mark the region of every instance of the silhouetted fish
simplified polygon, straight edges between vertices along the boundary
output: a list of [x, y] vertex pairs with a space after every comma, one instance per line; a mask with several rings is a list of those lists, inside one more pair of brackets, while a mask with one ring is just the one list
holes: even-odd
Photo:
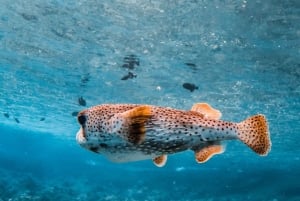
[[14, 118], [14, 119], [16, 123], [20, 123], [20, 122], [18, 118]]
[[38, 20], [37, 16], [30, 14], [25, 13], [21, 13], [21, 15], [25, 20], [32, 21], [37, 21]]
[[194, 85], [196, 84], [188, 83], [184, 83], [182, 86], [186, 89], [191, 91], [192, 92], [197, 89], [198, 89], [198, 86]]
[[186, 65], [195, 72], [197, 71], [197, 67], [196, 64], [192, 63], [185, 63], [185, 65]]
[[185, 63], [187, 66], [192, 67], [196, 67], [196, 64], [192, 63]]
[[43, 117], [39, 119], [41, 120], [39, 121], [44, 121], [46, 119]]
[[137, 77], [137, 75], [132, 73], [133, 72], [128, 72], [128, 74], [122, 77], [121, 80], [125, 80], [132, 79], [136, 77]]
[[127, 68], [128, 69], [133, 70], [135, 67], [140, 65], [140, 62], [137, 56], [135, 55], [129, 55], [125, 57], [124, 56], [123, 62], [124, 60], [124, 64], [122, 66], [123, 68]]
[[8, 118], [10, 117], [9, 113], [4, 113], [4, 115], [7, 119]]
[[81, 81], [81, 86], [85, 86], [89, 81], [90, 79], [90, 74], [88, 73], [83, 75], [82, 74]]
[[83, 97], [79, 97], [81, 98], [78, 98], [78, 101], [79, 105], [84, 106], [86, 106], [86, 101]]
[[187, 150], [193, 150], [195, 154], [195, 158], [198, 163], [203, 163], [210, 159], [213, 155], [223, 153], [224, 149], [221, 141], [237, 139], [249, 146], [253, 151], [260, 155], [267, 155], [270, 150], [271, 144], [269, 133], [268, 125], [265, 117], [261, 114], [253, 116], [239, 123], [235, 123], [226, 121], [218, 120], [221, 116], [221, 112], [204, 103], [198, 103], [193, 106], [191, 111], [187, 111], [148, 105], [124, 104], [106, 104], [97, 106], [81, 111], [78, 115], [78, 121], [81, 126], [76, 137], [78, 143], [83, 147], [94, 152], [102, 154], [114, 162], [122, 162], [135, 161], [147, 159], [153, 159], [153, 162], [159, 167], [165, 166], [167, 155]]
[[72, 111], [72, 116], [77, 116], [79, 112], [78, 111], [74, 111], [73, 113]]

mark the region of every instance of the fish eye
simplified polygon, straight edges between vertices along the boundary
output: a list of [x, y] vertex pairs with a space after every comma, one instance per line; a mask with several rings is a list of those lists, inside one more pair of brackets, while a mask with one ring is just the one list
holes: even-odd
[[81, 114], [78, 116], [78, 121], [83, 127], [84, 125], [85, 124], [87, 119], [85, 115]]

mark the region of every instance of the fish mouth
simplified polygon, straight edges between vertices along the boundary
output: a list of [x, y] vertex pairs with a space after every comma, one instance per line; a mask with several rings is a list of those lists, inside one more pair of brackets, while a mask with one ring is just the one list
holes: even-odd
[[76, 139], [77, 143], [81, 145], [81, 146], [85, 144], [87, 141], [85, 137], [85, 134], [83, 128], [81, 127], [77, 133], [76, 135]]

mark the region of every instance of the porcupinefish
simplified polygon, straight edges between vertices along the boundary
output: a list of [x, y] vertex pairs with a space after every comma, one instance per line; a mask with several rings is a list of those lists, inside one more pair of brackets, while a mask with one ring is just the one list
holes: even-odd
[[260, 114], [250, 117], [240, 123], [236, 123], [220, 120], [221, 112], [213, 108], [206, 103], [197, 103], [192, 107], [190, 111], [179, 110], [166, 107], [162, 107], [149, 105], [127, 104], [106, 104], [95, 106], [79, 112], [78, 117], [80, 128], [76, 136], [77, 141], [82, 147], [105, 156], [110, 160], [114, 162], [125, 162], [152, 159], [156, 166], [161, 167], [165, 165], [167, 160], [167, 155], [187, 150], [192, 150], [195, 154], [195, 158], [198, 163], [204, 163], [216, 154], [220, 154], [224, 152], [223, 141], [238, 139], [250, 147], [253, 151], [262, 156], [267, 155], [271, 147], [268, 125], [265, 116]]

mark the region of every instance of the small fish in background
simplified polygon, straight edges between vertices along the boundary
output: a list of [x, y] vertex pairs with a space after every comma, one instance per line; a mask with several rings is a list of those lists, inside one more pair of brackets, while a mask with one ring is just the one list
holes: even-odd
[[81, 82], [80, 86], [84, 86], [82, 87], [86, 86], [87, 82], [88, 83], [90, 79], [90, 74], [88, 73], [81, 76]]
[[46, 119], [43, 117], [39, 119], [41, 120], [39, 121], [44, 121]]
[[86, 106], [86, 101], [82, 96], [78, 98], [78, 101], [79, 105], [84, 106]]
[[[215, 109], [206, 103], [197, 103], [189, 110], [182, 110], [151, 105], [127, 104], [105, 104], [92, 107], [81, 111], [78, 115], [78, 121], [80, 128], [76, 136], [77, 142], [84, 148], [96, 153], [102, 154], [110, 160], [114, 162], [127, 162], [151, 159], [156, 166], [162, 167], [166, 164], [168, 155], [188, 150], [193, 150], [196, 162], [203, 163], [207, 161], [216, 154], [222, 154], [225, 150], [224, 141], [231, 140], [237, 140], [245, 144], [259, 155], [264, 156], [268, 154], [271, 148], [271, 143], [268, 124], [266, 117], [262, 114], [258, 114], [247, 118], [240, 122], [233, 122], [220, 120], [222, 114], [219, 110]], [[243, 154], [239, 150], [238, 154]]]
[[26, 13], [21, 13], [21, 15], [25, 20], [30, 21], [37, 21], [38, 19], [38, 17], [37, 16]]
[[124, 64], [121, 66], [124, 68], [128, 68], [126, 69], [132, 70], [137, 66], [141, 65], [140, 64], [139, 58], [135, 55], [132, 54], [132, 55], [125, 56], [123, 59]]
[[15, 117], [14, 119], [16, 123], [20, 123], [19, 119]]
[[9, 118], [10, 117], [9, 113], [4, 113], [4, 117]]
[[70, 114], [73, 116], [77, 116], [79, 112], [77, 111], [75, 111]]
[[187, 63], [184, 64], [187, 66], [192, 70], [193, 70], [194, 73], [196, 73], [197, 69], [198, 71], [196, 64], [187, 62]]
[[192, 92], [197, 89], [198, 89], [198, 86], [194, 85], [196, 84], [189, 83], [185, 83], [182, 85], [183, 87], [184, 88], [191, 91]]
[[136, 77], [137, 77], [137, 75], [132, 73], [133, 72], [128, 72], [128, 74], [122, 77], [121, 80], [125, 80], [132, 79]]
[[184, 64], [190, 67], [196, 67], [196, 64], [192, 63], [186, 63]]

